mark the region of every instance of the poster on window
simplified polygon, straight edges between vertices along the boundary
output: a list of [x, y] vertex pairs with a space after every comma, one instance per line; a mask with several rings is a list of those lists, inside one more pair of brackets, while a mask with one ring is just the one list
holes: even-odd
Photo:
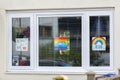
[[28, 38], [16, 38], [16, 51], [28, 51]]
[[106, 37], [92, 37], [92, 50], [95, 51], [105, 51], [106, 49]]
[[57, 50], [68, 50], [69, 48], [69, 39], [66, 37], [56, 37], [54, 40], [54, 49]]

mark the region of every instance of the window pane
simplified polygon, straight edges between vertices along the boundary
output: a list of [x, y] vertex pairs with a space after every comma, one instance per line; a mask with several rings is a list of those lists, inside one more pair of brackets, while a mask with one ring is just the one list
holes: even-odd
[[93, 66], [110, 66], [110, 40], [109, 25], [110, 27], [109, 23], [110, 19], [109, 21], [109, 16], [91, 16], [90, 19], [90, 65]]
[[12, 66], [30, 66], [30, 18], [12, 18]]
[[39, 32], [39, 66], [63, 66], [81, 66], [81, 17], [40, 17], [38, 18]]

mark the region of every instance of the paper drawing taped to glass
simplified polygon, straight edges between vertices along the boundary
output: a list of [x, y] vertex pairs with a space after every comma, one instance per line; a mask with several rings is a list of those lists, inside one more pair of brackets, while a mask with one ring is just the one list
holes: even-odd
[[66, 37], [56, 37], [54, 40], [54, 49], [57, 50], [68, 50], [69, 48], [69, 39]]
[[105, 51], [106, 49], [106, 37], [92, 37], [92, 50], [95, 51]]
[[16, 38], [16, 51], [28, 51], [28, 38]]

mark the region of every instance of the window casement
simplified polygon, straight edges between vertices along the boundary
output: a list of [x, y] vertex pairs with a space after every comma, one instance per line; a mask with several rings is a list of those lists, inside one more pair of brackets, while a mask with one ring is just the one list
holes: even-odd
[[8, 11], [7, 15], [8, 17], [8, 37], [7, 35], [8, 42], [7, 47], [8, 45], [7, 70], [8, 72], [17, 73], [50, 73], [75, 74], [84, 73], [89, 70], [92, 70], [96, 72], [101, 72], [101, 71], [105, 72], [114, 70], [113, 69], [113, 10], [109, 9], [104, 10], [68, 10], [43, 11], [33, 12], [35, 11], [27, 12], [19, 12]]

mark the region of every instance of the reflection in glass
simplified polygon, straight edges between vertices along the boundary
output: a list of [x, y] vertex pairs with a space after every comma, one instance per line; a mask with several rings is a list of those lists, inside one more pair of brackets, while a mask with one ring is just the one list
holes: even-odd
[[12, 18], [12, 66], [30, 66], [30, 18]]
[[[91, 16], [90, 19], [90, 65], [93, 66], [109, 66], [110, 64], [110, 42], [109, 38], [110, 39], [109, 27], [110, 25], [109, 26], [110, 22], [109, 24], [110, 19], [109, 21], [109, 16]], [[96, 43], [94, 42], [95, 40], [96, 38]]]
[[[63, 66], [61, 67], [66, 66], [81, 66], [81, 17], [40, 17], [38, 18], [39, 22], [38, 20], [39, 28], [39, 66], [60, 66], [58, 67]], [[59, 46], [57, 43], [57, 48], [55, 48], [56, 46], [55, 47], [55, 42], [59, 43]], [[58, 42], [54, 40], [59, 39]], [[61, 40], [64, 39], [61, 43], [60, 40]]]

